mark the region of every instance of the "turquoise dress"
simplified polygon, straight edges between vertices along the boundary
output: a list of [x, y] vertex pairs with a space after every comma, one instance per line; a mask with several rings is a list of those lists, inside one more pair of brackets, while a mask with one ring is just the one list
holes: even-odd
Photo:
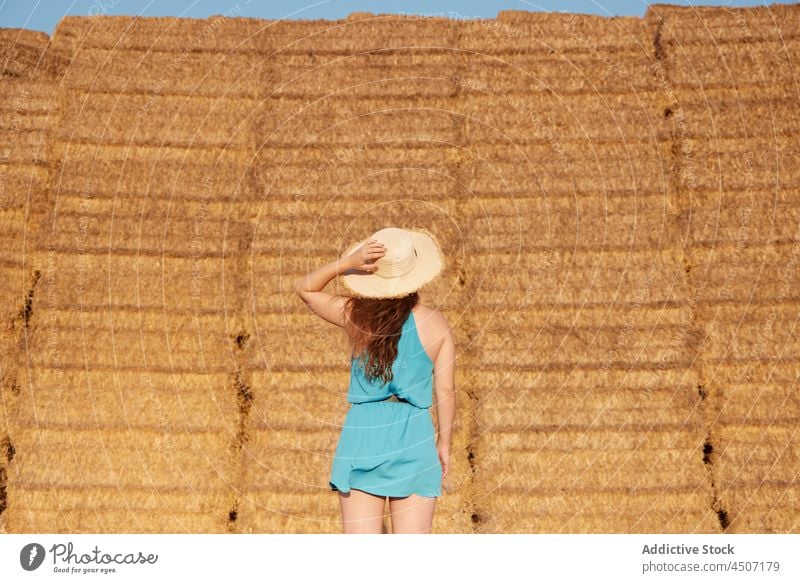
[[[418, 336], [414, 315], [411, 311], [401, 329], [397, 357], [392, 366], [393, 380], [382, 384], [378, 378], [371, 382], [365, 376], [363, 366], [359, 359], [351, 357], [351, 375], [347, 398], [351, 405], [345, 418], [334, 456], [329, 483], [331, 490], [346, 493], [352, 488], [382, 496], [403, 497], [413, 494], [429, 497], [441, 496], [441, 477], [442, 469], [435, 443], [435, 432], [430, 410], [433, 391], [433, 363], [427, 354]], [[409, 402], [385, 401], [393, 394]]]

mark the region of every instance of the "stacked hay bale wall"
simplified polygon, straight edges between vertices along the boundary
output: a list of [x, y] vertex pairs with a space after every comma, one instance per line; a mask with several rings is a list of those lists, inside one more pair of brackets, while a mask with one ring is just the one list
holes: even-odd
[[657, 53], [671, 101], [663, 108], [674, 196], [689, 287], [693, 321], [702, 333], [695, 360], [699, 414], [703, 431], [703, 459], [711, 488], [712, 506], [722, 529], [731, 532], [798, 532], [798, 459], [800, 452], [797, 427], [800, 408], [797, 385], [800, 342], [797, 321], [800, 245], [798, 202], [800, 198], [800, 152], [797, 147], [800, 128], [800, 82], [796, 61], [800, 52], [800, 12], [798, 5], [774, 5], [751, 9], [721, 10], [704, 7], [689, 11], [658, 5], [647, 14], [656, 31]]
[[798, 255], [796, 166], [798, 7], [692, 9], [654, 5], [643, 19], [505, 11], [488, 20], [356, 13], [341, 21], [267, 21], [238, 18], [64, 18], [52, 36], [2, 30], [6, 65], [0, 85], [7, 99], [3, 127], [11, 153], [3, 177], [3, 302], [0, 524], [8, 532], [339, 532], [339, 505], [326, 480], [345, 407], [349, 355], [342, 332], [309, 313], [290, 286], [300, 275], [343, 252], [350, 242], [386, 225], [423, 226], [438, 235], [449, 257], [445, 273], [421, 295], [448, 315], [458, 341], [458, 420], [451, 467], [435, 517], [435, 532], [792, 532], [797, 530], [796, 342], [793, 328]]
[[475, 477], [470, 486], [477, 532], [571, 532], [714, 531], [715, 525], [708, 508], [708, 482], [703, 472], [693, 357], [696, 345], [681, 257], [681, 243], [668, 185], [669, 169], [664, 157], [660, 112], [663, 95], [653, 72], [653, 29], [642, 19], [509, 12], [500, 15], [494, 27], [470, 23], [463, 36], [464, 48], [473, 52], [465, 69], [461, 101], [469, 115], [465, 139], [471, 158], [461, 166], [465, 191], [470, 322], [477, 332], [475, 358], [468, 363], [476, 432], [472, 440]]
[[34, 443], [28, 441], [32, 428], [24, 422], [26, 404], [31, 402], [33, 387], [29, 384], [26, 369], [29, 363], [35, 302], [39, 304], [46, 273], [47, 253], [38, 255], [33, 252], [32, 239], [52, 202], [49, 188], [55, 163], [49, 146], [53, 138], [53, 126], [59, 114], [58, 108], [52, 97], [66, 63], [56, 52], [47, 50], [49, 39], [47, 34], [19, 29], [0, 29], [0, 48], [4, 57], [0, 78], [0, 92], [2, 96], [0, 129], [3, 145], [0, 161], [0, 231], [3, 241], [0, 251], [0, 310], [2, 321], [0, 328], [0, 475], [0, 532], [16, 531], [14, 515], [23, 523], [29, 519], [28, 507], [14, 503], [18, 489], [14, 487], [20, 461], [16, 453], [27, 448], [28, 455], [37, 455]]

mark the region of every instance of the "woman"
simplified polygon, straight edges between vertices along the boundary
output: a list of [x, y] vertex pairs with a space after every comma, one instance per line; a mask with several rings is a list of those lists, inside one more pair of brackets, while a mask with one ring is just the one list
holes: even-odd
[[[419, 304], [418, 289], [438, 276], [445, 261], [433, 235], [424, 230], [385, 228], [351, 247], [343, 257], [321, 267], [295, 283], [295, 290], [317, 315], [345, 329], [352, 344], [350, 382], [347, 399], [351, 405], [342, 428], [332, 464], [329, 486], [339, 493], [344, 533], [382, 533], [385, 498], [389, 498], [393, 533], [430, 533], [436, 500], [441, 494], [441, 481], [447, 475], [455, 406], [454, 374], [455, 346], [449, 325], [441, 312]], [[337, 275], [356, 297], [334, 296], [320, 291]], [[434, 427], [430, 410], [435, 386], [439, 432]]]

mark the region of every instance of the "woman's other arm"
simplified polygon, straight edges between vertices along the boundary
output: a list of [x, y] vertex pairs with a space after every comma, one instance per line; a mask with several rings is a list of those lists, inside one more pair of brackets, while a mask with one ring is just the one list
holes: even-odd
[[434, 385], [435, 389], [438, 424], [438, 435], [436, 444], [443, 470], [443, 478], [447, 473], [449, 466], [449, 455], [456, 410], [455, 373], [455, 344], [451, 330], [442, 312], [436, 312], [439, 314], [441, 331], [439, 332], [444, 338], [434, 364]]

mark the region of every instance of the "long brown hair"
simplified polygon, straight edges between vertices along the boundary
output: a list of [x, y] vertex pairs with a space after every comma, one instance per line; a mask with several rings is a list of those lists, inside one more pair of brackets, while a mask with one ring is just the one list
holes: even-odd
[[398, 344], [403, 324], [420, 299], [418, 293], [415, 292], [402, 298], [372, 298], [350, 297], [346, 303], [345, 328], [352, 342], [352, 355], [361, 360], [367, 380], [379, 379], [386, 384], [393, 378], [392, 365], [398, 354]]

